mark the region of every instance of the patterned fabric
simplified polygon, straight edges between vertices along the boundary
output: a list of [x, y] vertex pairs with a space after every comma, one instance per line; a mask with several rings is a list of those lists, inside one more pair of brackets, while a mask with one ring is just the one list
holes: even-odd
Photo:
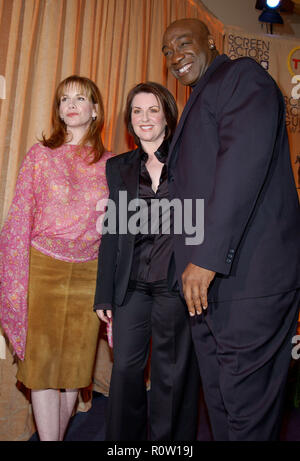
[[95, 209], [99, 199], [108, 199], [108, 190], [105, 175], [105, 161], [113, 155], [106, 151], [98, 163], [89, 165], [91, 152], [89, 147], [85, 147], [80, 153], [77, 145], [66, 145], [53, 150], [36, 143], [29, 151], [25, 157], [18, 176], [15, 194], [7, 219], [0, 235], [0, 321], [18, 357], [24, 360], [27, 329], [27, 297], [29, 266], [29, 251], [31, 246], [53, 258], [73, 262], [80, 262], [96, 259], [101, 236], [97, 231], [96, 225], [101, 213]]

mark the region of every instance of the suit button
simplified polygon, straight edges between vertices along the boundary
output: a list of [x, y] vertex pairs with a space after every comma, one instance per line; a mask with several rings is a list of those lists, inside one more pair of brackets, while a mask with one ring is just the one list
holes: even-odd
[[174, 176], [170, 176], [169, 178], [169, 182], [174, 182]]
[[228, 258], [232, 260], [233, 256], [232, 254], [228, 254], [227, 257]]
[[227, 258], [226, 261], [227, 264], [231, 264], [232, 262], [232, 260]]
[[229, 253], [234, 254], [235, 250], [233, 249], [229, 249]]

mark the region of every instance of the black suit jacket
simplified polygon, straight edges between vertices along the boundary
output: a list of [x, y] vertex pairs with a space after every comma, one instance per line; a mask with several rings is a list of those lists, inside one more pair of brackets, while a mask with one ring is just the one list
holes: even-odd
[[[127, 212], [129, 201], [138, 197], [138, 191], [140, 167], [140, 154], [138, 149], [108, 159], [106, 166], [106, 174], [109, 190], [109, 199], [115, 203], [117, 220], [116, 225], [116, 233], [107, 233], [103, 235], [99, 249], [98, 270], [95, 298], [94, 304], [96, 308], [110, 309], [115, 305], [122, 305], [128, 285], [131, 269], [134, 247], [135, 235], [126, 232], [128, 221], [134, 212]], [[126, 201], [119, 201], [119, 192], [127, 192]]]
[[174, 236], [174, 243], [176, 270], [181, 290], [181, 276], [187, 264], [191, 263], [218, 272], [209, 290], [209, 301], [220, 301], [270, 295], [293, 289], [300, 286], [299, 249], [299, 204], [290, 162], [283, 97], [275, 82], [263, 68], [250, 58], [243, 58], [232, 61], [224, 54], [216, 58], [193, 90], [184, 110], [170, 147], [168, 166], [170, 199], [204, 198], [204, 241], [201, 245], [189, 246], [185, 244], [185, 234]]

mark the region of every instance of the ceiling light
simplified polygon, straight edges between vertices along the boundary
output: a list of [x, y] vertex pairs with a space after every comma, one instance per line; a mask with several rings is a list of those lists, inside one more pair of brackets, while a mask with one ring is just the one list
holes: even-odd
[[283, 20], [277, 9], [280, 7], [281, 1], [282, 0], [257, 0], [256, 5], [256, 9], [260, 9], [263, 10], [259, 17], [258, 20], [266, 25], [267, 33], [268, 31], [268, 25], [270, 25], [270, 32], [272, 35], [273, 31], [273, 24], [283, 24]]

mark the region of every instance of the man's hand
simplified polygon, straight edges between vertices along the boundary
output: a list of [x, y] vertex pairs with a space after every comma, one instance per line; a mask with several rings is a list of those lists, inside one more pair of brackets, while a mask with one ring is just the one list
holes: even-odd
[[212, 271], [198, 266], [191, 263], [189, 263], [182, 274], [183, 292], [188, 308], [190, 316], [194, 316], [197, 311], [197, 315], [202, 313], [202, 309], [206, 309], [208, 305], [207, 298], [207, 292], [208, 288], [216, 273]]

